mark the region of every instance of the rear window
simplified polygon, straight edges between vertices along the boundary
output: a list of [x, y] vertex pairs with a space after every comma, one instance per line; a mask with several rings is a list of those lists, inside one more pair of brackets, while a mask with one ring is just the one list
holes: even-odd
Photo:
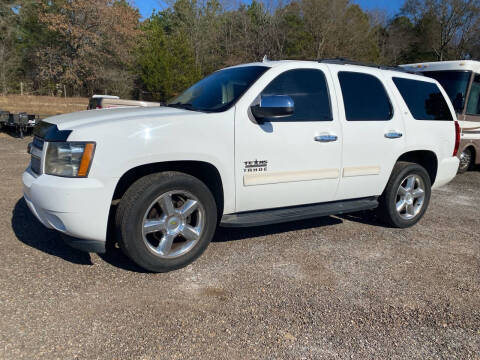
[[422, 81], [403, 78], [398, 78], [394, 77], [393, 80], [409, 109], [413, 117], [417, 120], [453, 120], [453, 118], [447, 103], [438, 86], [434, 83]]

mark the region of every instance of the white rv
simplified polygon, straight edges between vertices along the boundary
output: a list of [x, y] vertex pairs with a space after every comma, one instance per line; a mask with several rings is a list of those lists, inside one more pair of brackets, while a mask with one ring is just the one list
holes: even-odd
[[480, 61], [466, 60], [454, 61], [431, 62], [402, 65], [400, 66], [412, 71], [423, 73], [426, 76], [436, 79], [444, 88], [448, 94], [454, 106], [461, 129], [461, 139], [460, 148], [458, 154], [460, 161], [459, 172], [463, 172], [472, 167], [472, 165], [480, 163]]

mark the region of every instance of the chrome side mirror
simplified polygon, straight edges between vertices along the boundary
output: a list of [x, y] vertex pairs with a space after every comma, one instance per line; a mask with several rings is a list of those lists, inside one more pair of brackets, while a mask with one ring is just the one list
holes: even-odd
[[261, 99], [260, 104], [251, 106], [252, 113], [259, 123], [265, 122], [264, 121], [269, 118], [274, 119], [288, 116], [294, 113], [294, 103], [293, 99], [289, 96], [285, 95], [270, 95], [268, 96], [262, 96]]

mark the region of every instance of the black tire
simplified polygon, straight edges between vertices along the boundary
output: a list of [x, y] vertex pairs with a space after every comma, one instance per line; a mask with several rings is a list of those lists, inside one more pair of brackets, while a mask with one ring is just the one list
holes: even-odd
[[459, 166], [458, 171], [459, 174], [464, 173], [470, 169], [471, 169], [473, 161], [473, 153], [471, 149], [467, 148], [462, 151], [462, 152], [460, 156], [460, 162]]
[[[217, 209], [215, 199], [207, 186], [195, 177], [181, 172], [163, 172], [145, 176], [130, 186], [122, 198], [117, 210], [115, 218], [115, 231], [119, 245], [123, 252], [139, 266], [151, 272], [166, 272], [184, 267], [194, 261], [204, 252], [214, 235], [217, 224]], [[142, 233], [144, 216], [152, 203], [160, 196], [171, 191], [186, 191], [195, 196], [201, 204], [205, 212], [204, 226], [198, 241], [187, 253], [174, 258], [163, 258], [153, 253], [145, 242]]]
[[[417, 223], [423, 216], [428, 207], [431, 194], [431, 182], [430, 177], [426, 170], [421, 166], [419, 164], [407, 162], [398, 162], [393, 169], [392, 173], [385, 189], [379, 200], [379, 206], [377, 209], [377, 216], [384, 222], [392, 227], [401, 228], [405, 228], [410, 227]], [[424, 195], [423, 204], [418, 213], [413, 217], [409, 219], [403, 218], [397, 210], [396, 206], [397, 202], [397, 193], [401, 185], [409, 175], [417, 175], [423, 180], [424, 190]]]

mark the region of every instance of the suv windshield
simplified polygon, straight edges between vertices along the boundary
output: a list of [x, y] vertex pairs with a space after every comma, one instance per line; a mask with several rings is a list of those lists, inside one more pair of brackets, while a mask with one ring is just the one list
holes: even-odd
[[190, 110], [213, 112], [219, 112], [224, 111], [231, 107], [245, 92], [268, 68], [264, 66], [245, 66], [217, 71], [198, 82], [181, 94], [168, 102], [167, 106], [183, 108]]
[[443, 87], [447, 93], [457, 113], [462, 113], [464, 108], [465, 102], [466, 93], [471, 73], [468, 71], [430, 71], [422, 73], [426, 76], [433, 78], [439, 82]]

